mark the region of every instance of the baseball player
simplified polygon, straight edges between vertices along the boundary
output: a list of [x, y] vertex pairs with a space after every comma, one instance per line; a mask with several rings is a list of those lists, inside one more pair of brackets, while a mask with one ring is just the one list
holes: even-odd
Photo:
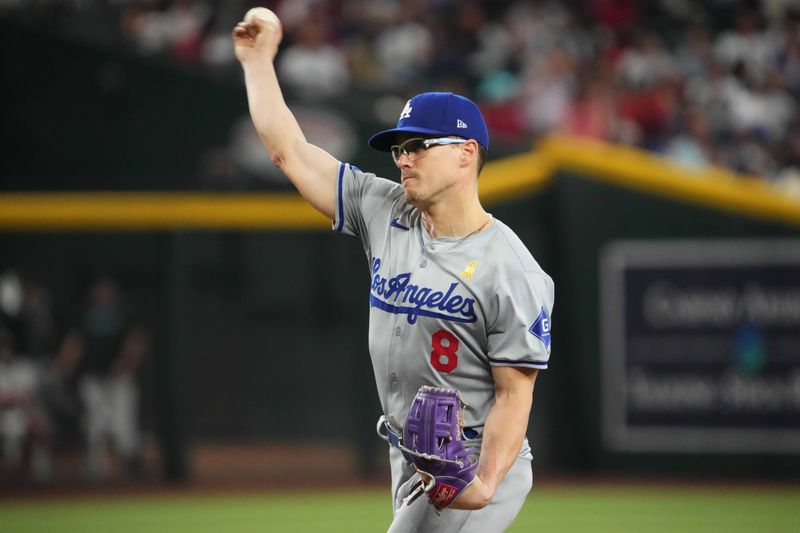
[[467, 98], [449, 93], [423, 93], [409, 100], [400, 115], [397, 127], [374, 135], [368, 142], [373, 149], [390, 152], [400, 173], [400, 183], [380, 178], [340, 161], [307, 142], [284, 100], [272, 65], [283, 32], [277, 19], [256, 18], [238, 24], [233, 33], [236, 55], [243, 67], [250, 110], [257, 131], [276, 165], [285, 173], [309, 203], [332, 220], [333, 230], [360, 238], [368, 258], [371, 277], [369, 347], [387, 432], [402, 427], [415, 394], [424, 385], [458, 390], [466, 405], [463, 416], [465, 443], [479, 457], [474, 478], [446, 508], [439, 510], [423, 498], [409, 498], [421, 478], [399, 448], [390, 447], [394, 518], [388, 532], [501, 532], [513, 522], [532, 486], [532, 456], [526, 437], [537, 371], [547, 367], [550, 350], [550, 319], [553, 303], [553, 283], [512, 230], [484, 210], [478, 199], [477, 180], [490, 142], [479, 108]]
[[60, 346], [55, 363], [63, 379], [75, 379], [84, 409], [88, 472], [94, 478], [101, 479], [108, 474], [105, 458], [106, 439], [110, 438], [130, 476], [139, 476], [142, 472], [141, 438], [138, 426], [139, 391], [135, 375], [147, 350], [147, 336], [143, 328], [125, 317], [120, 290], [113, 278], [101, 277], [93, 282], [90, 289], [88, 305], [77, 324], [67, 333]]

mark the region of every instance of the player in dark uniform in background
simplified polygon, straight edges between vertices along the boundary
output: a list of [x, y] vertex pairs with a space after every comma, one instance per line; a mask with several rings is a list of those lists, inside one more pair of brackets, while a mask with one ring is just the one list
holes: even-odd
[[87, 466], [91, 477], [101, 478], [106, 475], [106, 439], [110, 439], [111, 443], [123, 462], [129, 474], [136, 475], [141, 472], [141, 448], [138, 420], [139, 392], [135, 374], [146, 350], [146, 335], [144, 329], [126, 318], [117, 284], [111, 278], [99, 278], [90, 288], [88, 305], [79, 324], [68, 333], [61, 346], [57, 359], [57, 366], [64, 378], [75, 378], [84, 411], [87, 453]]

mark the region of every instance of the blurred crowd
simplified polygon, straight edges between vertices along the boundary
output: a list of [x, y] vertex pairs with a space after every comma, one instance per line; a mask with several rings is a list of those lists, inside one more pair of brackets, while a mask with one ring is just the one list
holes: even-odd
[[105, 9], [116, 13], [120, 39], [142, 54], [168, 56], [176, 61], [224, 71], [236, 68], [229, 31], [249, 7], [260, 4], [275, 9], [284, 24], [285, 36], [277, 67], [284, 87], [299, 99], [320, 100], [341, 95], [353, 88], [407, 97], [422, 90], [451, 90], [473, 96], [481, 105], [497, 142], [558, 132], [641, 147], [695, 169], [713, 165], [795, 186], [800, 179], [800, 0], [651, 0], [291, 0], [258, 2], [193, 0], [21, 1], [5, 0], [4, 4], [55, 6], [69, 13]]
[[148, 348], [148, 335], [142, 324], [127, 313], [120, 288], [113, 278], [103, 275], [93, 280], [87, 291], [86, 300], [69, 324], [60, 325], [56, 322], [53, 297], [44, 284], [10, 269], [0, 272], [0, 487], [9, 481], [15, 484], [22, 482], [49, 483], [54, 477], [53, 457], [79, 443], [84, 450], [85, 472], [90, 480], [103, 480], [118, 471], [137, 477], [143, 473], [142, 450], [139, 419], [139, 389], [137, 371]]

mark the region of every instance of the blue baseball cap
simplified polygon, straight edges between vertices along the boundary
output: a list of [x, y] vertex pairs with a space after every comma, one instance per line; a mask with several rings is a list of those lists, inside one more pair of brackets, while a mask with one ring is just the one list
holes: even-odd
[[440, 136], [456, 136], [475, 140], [488, 151], [489, 141], [487, 127], [478, 106], [468, 98], [448, 92], [426, 92], [415, 96], [407, 102], [399, 117], [396, 128], [380, 132], [372, 136], [367, 143], [376, 150], [388, 152], [400, 133], [410, 133]]

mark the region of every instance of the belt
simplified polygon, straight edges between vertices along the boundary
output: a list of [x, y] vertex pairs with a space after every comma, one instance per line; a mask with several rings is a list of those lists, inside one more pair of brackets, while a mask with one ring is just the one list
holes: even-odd
[[376, 429], [378, 436], [394, 447], [401, 451], [406, 461], [411, 462], [412, 460], [411, 450], [407, 449], [402, 443], [402, 430], [395, 425], [391, 420], [384, 415], [382, 415], [378, 421]]
[[[412, 462], [412, 456], [425, 456], [425, 454], [420, 454], [409, 449], [403, 445], [402, 429], [397, 426], [394, 421], [383, 414], [379, 419], [376, 428], [379, 437], [394, 447], [401, 451], [406, 461]], [[462, 429], [465, 439], [475, 439], [481, 437], [481, 432], [475, 428], [468, 427]]]

